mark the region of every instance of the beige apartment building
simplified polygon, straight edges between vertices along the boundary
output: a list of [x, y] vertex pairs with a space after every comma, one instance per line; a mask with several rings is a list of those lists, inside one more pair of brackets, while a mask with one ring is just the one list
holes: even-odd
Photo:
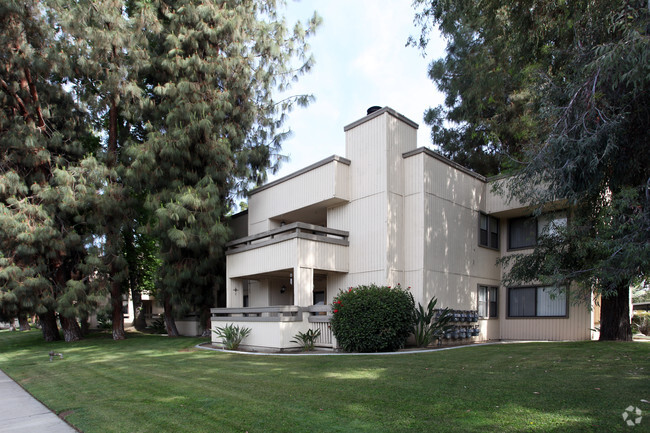
[[530, 210], [515, 203], [508, 203], [492, 191], [491, 180], [455, 163], [416, 143], [418, 125], [389, 107], [373, 107], [366, 116], [345, 127], [346, 157], [333, 156], [254, 190], [250, 193], [248, 210], [233, 217], [234, 240], [227, 245], [226, 308], [212, 309], [212, 328], [231, 323], [252, 329], [242, 345], [259, 350], [282, 350], [298, 347], [291, 341], [297, 333], [313, 329], [321, 329], [320, 346], [335, 347], [328, 325], [328, 305], [341, 289], [371, 283], [409, 288], [416, 301], [424, 305], [435, 295], [438, 305], [478, 316], [478, 321], [458, 323], [459, 328], [476, 328], [480, 335], [465, 337], [470, 340], [583, 340], [593, 338], [595, 310], [569, 302], [566, 295], [546, 286], [505, 287], [501, 284], [502, 270], [496, 263], [498, 258], [513, 251], [521, 252], [534, 246], [538, 232], [566, 222], [566, 212], [557, 209], [536, 219], [530, 217]]

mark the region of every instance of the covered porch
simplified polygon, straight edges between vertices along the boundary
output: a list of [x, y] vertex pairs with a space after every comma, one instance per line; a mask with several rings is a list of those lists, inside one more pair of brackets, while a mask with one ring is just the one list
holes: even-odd
[[[298, 344], [290, 342], [298, 332], [306, 332], [310, 329], [320, 330], [321, 334], [317, 345], [321, 347], [335, 347], [328, 324], [329, 320], [328, 300], [336, 293], [327, 293], [332, 281], [348, 270], [348, 232], [299, 222], [295, 222], [266, 232], [236, 240], [228, 244], [227, 257], [226, 308], [212, 308], [212, 330], [230, 323], [252, 329], [250, 334], [241, 345], [253, 350], [284, 350], [298, 348]], [[212, 340], [214, 344], [220, 344], [219, 338], [213, 333]]]

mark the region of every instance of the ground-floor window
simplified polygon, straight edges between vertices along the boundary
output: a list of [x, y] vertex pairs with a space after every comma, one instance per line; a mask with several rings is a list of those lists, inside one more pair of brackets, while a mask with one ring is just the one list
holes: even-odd
[[509, 288], [508, 297], [508, 317], [563, 317], [567, 315], [567, 301], [565, 291], [551, 286], [545, 287], [515, 287]]
[[498, 317], [497, 300], [498, 288], [496, 287], [478, 285], [478, 313], [479, 317], [484, 318], [494, 318]]
[[325, 292], [323, 291], [319, 291], [317, 292], [313, 292], [313, 305], [324, 305], [325, 303]]

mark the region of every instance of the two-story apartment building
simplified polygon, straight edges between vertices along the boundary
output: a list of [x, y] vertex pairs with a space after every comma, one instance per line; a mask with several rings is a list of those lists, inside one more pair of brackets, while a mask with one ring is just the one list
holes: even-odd
[[227, 309], [213, 309], [213, 328], [231, 322], [253, 330], [243, 344], [258, 349], [285, 349], [297, 346], [289, 341], [299, 332], [318, 328], [324, 333], [322, 344], [330, 344], [325, 307], [341, 289], [371, 283], [409, 287], [416, 301], [425, 305], [431, 297], [437, 297], [439, 305], [457, 310], [478, 312], [480, 335], [473, 339], [577, 340], [590, 339], [595, 315], [586, 305], [572, 305], [564, 293], [545, 287], [505, 287], [501, 285], [502, 269], [495, 263], [500, 256], [533, 247], [538, 233], [551, 223], [566, 224], [566, 213], [561, 211], [547, 214], [538, 219], [530, 218], [530, 210], [515, 203], [508, 203], [492, 191], [490, 180], [427, 149], [416, 147], [417, 124], [390, 108], [373, 107], [366, 116], [345, 127], [346, 157], [333, 156], [250, 192], [248, 211], [237, 216], [232, 223], [237, 238], [228, 245], [226, 283]]

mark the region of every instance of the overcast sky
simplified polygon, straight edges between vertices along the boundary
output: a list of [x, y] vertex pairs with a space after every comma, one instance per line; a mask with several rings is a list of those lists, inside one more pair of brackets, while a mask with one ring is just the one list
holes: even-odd
[[344, 126], [364, 116], [367, 108], [374, 105], [389, 106], [420, 125], [418, 132], [418, 146], [430, 146], [429, 129], [422, 121], [425, 109], [441, 104], [443, 98], [427, 75], [427, 66], [432, 60], [443, 56], [445, 44], [441, 39], [432, 40], [425, 57], [419, 49], [405, 46], [409, 35], [418, 35], [418, 30], [413, 23], [414, 11], [411, 6], [411, 0], [346, 0], [300, 1], [288, 0], [286, 14], [289, 27], [298, 20], [304, 22], [316, 11], [324, 20], [316, 35], [309, 40], [316, 62], [315, 67], [293, 87], [293, 94], [310, 93], [317, 99], [306, 108], [298, 108], [289, 114], [288, 126], [294, 133], [283, 145], [283, 153], [291, 159], [283, 164], [278, 175], [268, 176], [270, 180], [286, 175], [334, 154], [345, 156]]

